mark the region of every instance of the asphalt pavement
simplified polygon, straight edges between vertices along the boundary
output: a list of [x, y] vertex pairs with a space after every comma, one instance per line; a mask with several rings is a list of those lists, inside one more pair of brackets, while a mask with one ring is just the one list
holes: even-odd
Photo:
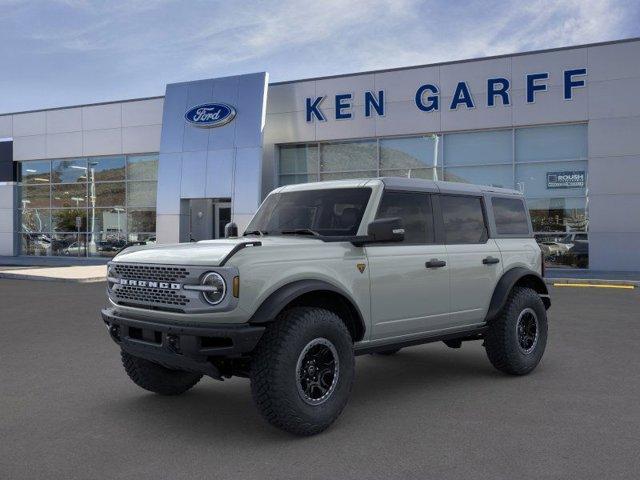
[[553, 288], [548, 350], [537, 370], [525, 377], [509, 377], [492, 369], [479, 342], [466, 343], [457, 351], [440, 343], [408, 348], [393, 356], [364, 356], [357, 359], [356, 381], [350, 403], [335, 425], [318, 437], [298, 438], [272, 428], [261, 419], [252, 403], [247, 379], [218, 382], [207, 378], [182, 397], [160, 397], [139, 389], [126, 376], [120, 364], [117, 346], [110, 340], [99, 316], [106, 285], [0, 279], [0, 479], [256, 479], [392, 479], [636, 479], [640, 470], [640, 290]]

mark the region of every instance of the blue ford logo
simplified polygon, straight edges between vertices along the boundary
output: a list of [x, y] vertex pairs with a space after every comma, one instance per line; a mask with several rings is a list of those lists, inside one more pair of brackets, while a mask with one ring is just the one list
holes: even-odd
[[232, 121], [236, 115], [236, 111], [235, 108], [227, 104], [221, 103], [211, 103], [194, 106], [185, 113], [185, 119], [190, 123], [199, 127], [210, 127], [208, 128], [219, 127], [225, 125]]

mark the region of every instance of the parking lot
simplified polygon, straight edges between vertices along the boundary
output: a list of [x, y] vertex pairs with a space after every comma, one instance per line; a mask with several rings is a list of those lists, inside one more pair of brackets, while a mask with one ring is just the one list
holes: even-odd
[[530, 376], [515, 378], [500, 374], [491, 367], [479, 342], [466, 343], [460, 350], [451, 350], [440, 343], [405, 349], [394, 357], [368, 356], [358, 357], [355, 387], [349, 405], [337, 423], [325, 433], [311, 438], [296, 438], [266, 425], [253, 407], [247, 379], [234, 379], [221, 383], [207, 378], [184, 396], [171, 398], [156, 396], [135, 387], [122, 370], [116, 345], [109, 339], [98, 313], [104, 298], [104, 283], [82, 284], [0, 279], [0, 478], [12, 479], [143, 479], [254, 478], [417, 479], [636, 478], [640, 467], [640, 293], [636, 290], [553, 288], [549, 346], [540, 367]]

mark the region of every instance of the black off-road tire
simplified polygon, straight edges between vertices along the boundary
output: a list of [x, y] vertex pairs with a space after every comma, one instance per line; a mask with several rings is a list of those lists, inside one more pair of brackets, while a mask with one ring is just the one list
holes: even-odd
[[[513, 375], [523, 375], [532, 371], [539, 363], [544, 353], [547, 341], [548, 327], [545, 307], [538, 293], [529, 288], [515, 287], [510, 293], [507, 301], [499, 316], [490, 322], [485, 339], [485, 347], [488, 358], [494, 367], [503, 372]], [[530, 346], [524, 341], [526, 348], [520, 344], [518, 332], [518, 324], [520, 316], [524, 314], [523, 320], [528, 315], [530, 320], [532, 311], [536, 318], [537, 332], [535, 343]]]
[[[281, 429], [296, 435], [307, 436], [322, 432], [336, 420], [346, 405], [353, 385], [355, 366], [353, 343], [349, 332], [342, 320], [335, 314], [323, 308], [297, 307], [285, 311], [271, 324], [267, 328], [254, 352], [250, 374], [252, 395], [259, 411], [268, 422]], [[337, 378], [320, 404], [313, 405], [303, 398], [305, 392], [299, 391], [299, 380], [298, 362], [307, 358], [304, 354], [306, 346], [318, 341], [328, 341], [334, 348], [337, 359]]]
[[375, 352], [376, 355], [389, 356], [397, 354], [401, 349], [402, 348], [391, 348], [391, 349]]
[[178, 370], [172, 370], [142, 358], [136, 357], [125, 352], [121, 351], [122, 362], [126, 372], [132, 381], [137, 385], [146, 390], [163, 395], [178, 395], [183, 393], [190, 389], [197, 384], [202, 377], [200, 374]]

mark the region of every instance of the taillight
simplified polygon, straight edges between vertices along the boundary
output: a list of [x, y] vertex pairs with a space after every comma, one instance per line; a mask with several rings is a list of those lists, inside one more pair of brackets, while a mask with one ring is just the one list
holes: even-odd
[[545, 273], [545, 267], [544, 254], [541, 250], [541, 257], [540, 255], [541, 261], [541, 276], [544, 277]]

